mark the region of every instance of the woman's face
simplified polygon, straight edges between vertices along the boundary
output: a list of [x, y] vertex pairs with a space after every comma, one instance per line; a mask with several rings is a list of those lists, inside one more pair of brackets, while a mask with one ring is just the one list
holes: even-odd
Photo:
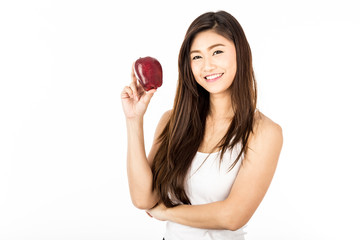
[[234, 43], [221, 35], [212, 30], [206, 30], [208, 31], [201, 32], [196, 35], [190, 49], [190, 54], [191, 68], [196, 81], [199, 84], [211, 94], [215, 94], [228, 92], [233, 81], [237, 70], [236, 57], [236, 51]]

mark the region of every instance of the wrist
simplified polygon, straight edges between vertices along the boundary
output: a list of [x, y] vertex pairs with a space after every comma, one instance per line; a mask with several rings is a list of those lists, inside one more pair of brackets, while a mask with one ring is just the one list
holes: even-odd
[[143, 123], [143, 116], [140, 117], [126, 118], [126, 123], [128, 127], [142, 125]]
[[[129, 143], [132, 142], [133, 138], [138, 139], [139, 136], [142, 139], [143, 139], [143, 119], [141, 118], [137, 119], [133, 118], [131, 119], [126, 119], [126, 123], [128, 139]], [[142, 141], [144, 140], [140, 140]]]
[[168, 221], [175, 222], [174, 213], [174, 209], [175, 211], [178, 206], [176, 206], [174, 207], [166, 208], [164, 212], [164, 214], [166, 221]]

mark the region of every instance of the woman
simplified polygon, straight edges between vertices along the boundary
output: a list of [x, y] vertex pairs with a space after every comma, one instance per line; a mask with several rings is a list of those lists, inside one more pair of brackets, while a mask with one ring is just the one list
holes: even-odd
[[155, 90], [145, 91], [137, 84], [133, 71], [131, 84], [125, 87], [121, 95], [123, 107], [127, 122], [128, 144], [127, 166], [130, 192], [133, 203], [137, 208], [146, 210], [149, 215], [159, 220], [167, 221], [165, 240], [190, 239], [244, 239], [243, 229], [261, 202], [269, 186], [275, 171], [282, 146], [282, 128], [256, 109], [257, 91], [252, 65], [251, 51], [243, 30], [237, 20], [225, 11], [202, 13], [189, 27], [179, 53], [179, 79], [173, 109], [165, 112], [158, 124], [155, 134], [154, 143], [147, 157], [145, 153], [143, 131], [143, 116]]

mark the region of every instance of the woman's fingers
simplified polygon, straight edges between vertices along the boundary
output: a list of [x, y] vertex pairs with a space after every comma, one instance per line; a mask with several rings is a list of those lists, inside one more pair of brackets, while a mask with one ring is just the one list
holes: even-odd
[[130, 87], [134, 96], [137, 101], [139, 100], [138, 86], [137, 86], [136, 82], [131, 82], [129, 87]]
[[156, 91], [156, 89], [152, 89], [146, 92], [145, 93], [144, 98], [143, 96], [144, 102], [145, 104], [149, 104], [150, 101], [152, 97]]
[[132, 66], [131, 74], [132, 80], [129, 86], [125, 87], [124, 91], [131, 97], [138, 101], [141, 99], [143, 103], [148, 104], [150, 101], [153, 95], [156, 91], [155, 89], [150, 90], [146, 92], [140, 84], [139, 85], [135, 74], [134, 69], [135, 61]]
[[132, 89], [136, 100], [138, 101], [145, 91], [144, 91], [143, 87], [139, 84], [138, 83], [137, 78], [135, 74], [134, 69], [135, 61], [132, 66], [131, 77], [132, 77], [132, 81], [130, 85], [131, 89]]
[[136, 100], [138, 101], [139, 97], [138, 99], [137, 83], [137, 79], [135, 75], [134, 68], [135, 61], [132, 66], [131, 76], [132, 80], [130, 84], [130, 87], [132, 90]]
[[123, 92], [122, 90], [121, 97], [122, 99], [129, 98], [133, 98], [134, 96], [132, 89], [128, 86], [126, 86], [125, 88], [124, 86]]
[[135, 82], [136, 84], [137, 80], [134, 70], [135, 62], [132, 64], [132, 69], [131, 74], [132, 82]]

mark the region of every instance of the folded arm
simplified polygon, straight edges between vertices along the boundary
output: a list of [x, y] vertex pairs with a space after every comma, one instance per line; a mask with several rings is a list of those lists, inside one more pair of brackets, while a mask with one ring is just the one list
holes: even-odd
[[282, 146], [283, 139], [281, 127], [267, 118], [266, 120], [261, 120], [251, 136], [249, 140], [249, 148], [229, 195], [225, 200], [201, 205], [182, 205], [172, 208], [167, 208], [162, 204], [148, 211], [153, 217], [161, 220], [166, 220], [193, 227], [211, 229], [222, 229], [235, 230], [240, 228], [248, 222], [261, 202], [272, 180], [275, 171]]

